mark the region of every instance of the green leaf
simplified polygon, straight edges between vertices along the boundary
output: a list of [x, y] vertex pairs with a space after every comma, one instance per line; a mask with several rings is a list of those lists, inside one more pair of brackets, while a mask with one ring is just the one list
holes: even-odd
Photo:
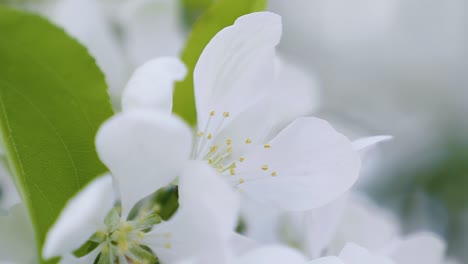
[[94, 60], [78, 42], [66, 35], [64, 31], [38, 16], [11, 10], [0, 6], [0, 127], [7, 158], [18, 190], [29, 211], [36, 234], [38, 248], [40, 252], [47, 231], [54, 222], [67, 201], [92, 179], [106, 171], [105, 166], [99, 161], [94, 144], [94, 139], [97, 129], [103, 121], [112, 115], [112, 111], [103, 74], [99, 70]]
[[218, 0], [202, 15], [194, 25], [192, 31], [189, 36], [182, 54], [182, 59], [187, 66], [189, 74], [185, 80], [176, 84], [173, 101], [173, 112], [181, 117], [191, 125], [196, 125], [196, 111], [193, 84], [193, 73], [196, 63], [204, 48], [213, 37], [222, 29], [233, 24], [238, 17], [250, 13], [264, 10], [266, 8], [267, 0]]

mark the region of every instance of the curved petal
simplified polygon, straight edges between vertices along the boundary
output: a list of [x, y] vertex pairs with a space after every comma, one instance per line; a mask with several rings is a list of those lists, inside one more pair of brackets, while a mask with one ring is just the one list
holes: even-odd
[[338, 226], [333, 240], [328, 246], [327, 253], [336, 254], [345, 246], [347, 242], [352, 242], [364, 247], [372, 251], [379, 249], [397, 237], [400, 233], [398, 221], [391, 213], [376, 205], [367, 197], [354, 194], [349, 201], [343, 213], [341, 221]]
[[62, 257], [62, 258], [59, 263], [62, 264], [86, 264], [93, 263], [101, 252], [102, 247], [100, 246], [99, 246], [84, 256], [79, 258], [70, 253]]
[[415, 263], [436, 264], [442, 263], [445, 255], [446, 245], [442, 239], [433, 233], [425, 232], [414, 234], [400, 241], [398, 241], [383, 250], [397, 263], [400, 264], [411, 264]]
[[[384, 256], [379, 255], [375, 255], [370, 252], [366, 249], [353, 243], [348, 243], [343, 249], [340, 253], [339, 257], [344, 263], [349, 264], [394, 264], [394, 262], [388, 258]], [[418, 262], [413, 262], [416, 263]]]
[[332, 257], [325, 257], [319, 258], [309, 262], [306, 263], [310, 264], [346, 264], [348, 263], [343, 263], [339, 258], [331, 256]]
[[238, 177], [242, 177], [238, 188], [244, 190], [247, 195], [257, 200], [271, 203], [285, 210], [306, 210], [316, 208], [326, 204], [336, 199], [347, 191], [357, 180], [360, 167], [360, 159], [358, 154], [353, 148], [349, 140], [337, 132], [325, 121], [311, 117], [298, 119], [286, 128], [266, 146], [253, 148], [245, 155], [245, 161], [237, 164]]
[[[61, 26], [71, 35], [75, 37], [88, 48], [99, 66], [104, 72], [109, 88], [110, 95], [114, 98], [120, 98], [122, 90], [128, 77], [128, 71], [126, 59], [122, 55], [123, 53], [118, 44], [118, 39], [113, 34], [112, 30], [98, 1], [92, 0], [64, 0], [56, 2], [55, 9], [51, 16], [53, 21]], [[83, 14], [87, 14], [85, 20]]]
[[34, 241], [34, 233], [33, 228], [26, 210], [22, 204], [17, 204], [10, 209], [8, 215], [4, 216], [0, 216], [0, 262], [5, 261], [13, 263], [31, 263], [36, 257], [36, 247]]
[[375, 136], [360, 138], [352, 142], [353, 146], [356, 151], [363, 151], [381, 142], [387, 141], [392, 139], [394, 137], [387, 135], [383, 135], [379, 136]]
[[64, 255], [73, 251], [82, 245], [97, 231], [103, 226], [105, 217], [115, 204], [112, 175], [106, 175], [96, 179], [92, 182], [67, 203], [56, 222], [49, 231], [47, 235], [43, 250], [43, 257], [47, 259], [52, 257]]
[[178, 58], [168, 57], [152, 59], [141, 66], [134, 72], [123, 93], [122, 102], [123, 111], [127, 111], [131, 109], [149, 109], [158, 110], [169, 114], [172, 110], [172, 98], [174, 82], [185, 78], [187, 71], [186, 67]]
[[97, 151], [101, 159], [107, 166], [117, 180], [122, 197], [123, 211], [128, 212], [134, 204], [144, 197], [154, 192], [158, 189], [168, 184], [176, 178], [188, 159], [192, 147], [191, 140], [192, 135], [190, 129], [179, 118], [154, 111], [138, 110], [133, 110], [116, 115], [102, 125], [96, 137], [96, 143]]
[[172, 263], [184, 259], [193, 259], [205, 264], [224, 263], [227, 247], [236, 223], [239, 204], [238, 196], [214, 170], [202, 162], [193, 162], [184, 171], [180, 178], [179, 189], [179, 200], [180, 206], [179, 210], [168, 222], [155, 226], [151, 232], [144, 238], [145, 243], [154, 250], [163, 263]]
[[266, 246], [261, 248], [254, 250], [238, 258], [235, 264], [264, 264], [277, 263], [300, 264], [305, 264], [306, 262], [305, 257], [295, 250], [287, 247], [281, 246]]
[[231, 26], [225, 28], [216, 34], [201, 54], [194, 71], [194, 84], [199, 128], [204, 128], [209, 118], [209, 112], [213, 110], [219, 113], [228, 112], [234, 116], [262, 98], [267, 90], [271, 85], [275, 75], [275, 47], [279, 42], [281, 35], [281, 17], [269, 12], [259, 12], [242, 16]]
[[[330, 246], [330, 242], [336, 234], [336, 231], [342, 219], [344, 207], [348, 201], [348, 193], [324, 206], [304, 212], [303, 225], [297, 226], [295, 231], [304, 236], [303, 243], [304, 243], [303, 248], [309, 257], [315, 258], [321, 255], [324, 251], [324, 249]], [[300, 214], [303, 212], [295, 212], [291, 215]]]
[[319, 106], [319, 89], [317, 81], [309, 74], [302, 70], [302, 69], [283, 60], [279, 60], [280, 68], [278, 75], [278, 78], [273, 86], [273, 90], [271, 94], [271, 99], [274, 106], [271, 113], [275, 119], [275, 126], [274, 131], [278, 132], [285, 127], [296, 118], [311, 115]]
[[179, 5], [179, 1], [167, 0], [128, 0], [119, 6], [119, 16], [122, 21], [121, 25], [125, 36], [123, 40], [128, 55], [133, 65], [139, 65], [151, 58], [161, 56], [177, 56], [184, 44], [184, 32], [179, 20], [182, 15], [178, 13], [183, 9]]

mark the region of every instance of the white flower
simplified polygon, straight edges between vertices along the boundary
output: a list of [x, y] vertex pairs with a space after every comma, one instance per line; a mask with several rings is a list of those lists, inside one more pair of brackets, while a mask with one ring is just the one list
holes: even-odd
[[[281, 264], [285, 263], [290, 264], [306, 264], [307, 262], [305, 257], [299, 252], [293, 249], [284, 246], [276, 245], [267, 246], [259, 247], [246, 253], [239, 256], [232, 256], [225, 261], [217, 264]], [[177, 264], [203, 264], [203, 263], [191, 260], [186, 260]]]
[[[125, 110], [104, 123], [99, 130], [96, 139], [96, 145], [99, 156], [109, 169], [111, 173], [95, 180], [68, 203], [53, 228], [49, 231], [43, 251], [43, 257], [63, 256], [62, 263], [92, 263], [97, 256], [111, 264], [114, 258], [125, 264], [127, 260], [155, 262], [155, 257], [142, 246], [148, 246], [162, 263], [171, 263], [177, 259], [190, 257], [206, 263], [216, 263], [225, 257], [223, 253], [224, 245], [230, 239], [237, 220], [238, 200], [237, 194], [205, 163], [189, 160], [192, 143], [192, 135], [190, 130], [181, 120], [160, 111], [150, 110], [152, 101], [139, 101], [140, 107], [136, 106], [129, 92], [123, 105]], [[175, 180], [179, 175], [179, 209], [169, 221], [159, 224], [160, 219], [157, 214], [157, 209], [139, 212], [134, 218], [129, 216], [130, 211], [138, 201]], [[70, 254], [84, 244], [88, 239], [95, 242], [99, 245], [88, 254], [79, 258]], [[157, 75], [157, 85], [171, 87], [175, 79], [183, 77], [184, 72], [176, 74]], [[138, 87], [140, 78], [149, 77], [138, 70], [128, 85]], [[146, 65], [158, 68], [161, 62], [174, 63], [172, 59], [163, 59]], [[115, 203], [119, 199], [122, 205], [122, 214]], [[114, 197], [115, 192], [121, 194], [118, 198]]]
[[[288, 210], [304, 210], [318, 207], [335, 199], [351, 187], [357, 178], [360, 165], [359, 156], [347, 138], [338, 133], [326, 122], [317, 118], [307, 117], [297, 119], [269, 141], [269, 132], [279, 120], [275, 120], [270, 90], [275, 84], [276, 78], [275, 47], [278, 43], [281, 35], [281, 18], [270, 12], [260, 12], [239, 17], [235, 24], [220, 31], [208, 44], [201, 55], [194, 71], [195, 98], [197, 107], [198, 129], [197, 136], [192, 153], [192, 158], [196, 160], [204, 160], [217, 170], [233, 187], [247, 196], [261, 202], [267, 202]], [[167, 98], [167, 90], [144, 93], [131, 92], [133, 86], [128, 86], [126, 93], [131, 93], [141, 101], [163, 94]], [[165, 108], [168, 113], [171, 108], [154, 106], [160, 109]], [[151, 101], [165, 101], [160, 99], [151, 99]], [[287, 104], [281, 108], [288, 111]], [[153, 84], [148, 82], [149, 88]]]
[[310, 262], [309, 264], [396, 264], [392, 260], [387, 257], [380, 255], [372, 253], [366, 249], [355, 244], [347, 244], [337, 257], [324, 257]]
[[31, 264], [35, 263], [36, 255], [36, 249], [33, 228], [26, 210], [22, 204], [17, 204], [10, 209], [6, 215], [0, 214], [0, 263], [5, 264], [9, 263], [14, 264], [20, 263]]

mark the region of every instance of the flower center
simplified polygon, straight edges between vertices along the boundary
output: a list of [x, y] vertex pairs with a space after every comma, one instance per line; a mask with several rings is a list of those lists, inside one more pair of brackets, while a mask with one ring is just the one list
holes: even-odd
[[98, 243], [101, 248], [101, 253], [99, 256], [99, 263], [118, 263], [119, 259], [125, 258], [128, 263], [157, 263], [157, 258], [150, 249], [141, 243], [147, 232], [150, 231], [153, 226], [161, 222], [161, 218], [156, 214], [146, 214], [142, 213], [133, 220], [126, 221], [121, 219], [120, 213], [118, 209], [114, 208], [109, 213], [104, 221], [106, 227], [102, 230], [97, 232], [90, 240]]
[[[208, 120], [203, 131], [197, 132], [197, 137], [192, 154], [192, 158], [198, 160], [204, 160], [214, 168], [221, 174], [235, 177], [229, 177], [228, 180], [233, 186], [242, 191], [238, 186], [246, 182], [247, 181], [256, 179], [260, 177], [248, 178], [243, 177], [244, 172], [243, 169], [237, 170], [246, 162], [246, 157], [242, 156], [242, 152], [246, 150], [245, 146], [250, 147], [254, 145], [251, 138], [242, 139], [241, 142], [236, 142], [231, 138], [226, 137], [221, 138], [220, 132], [225, 122], [230, 116], [230, 112], [223, 112], [222, 114], [218, 114], [214, 111], [210, 111]], [[277, 177], [277, 172], [271, 169], [268, 164], [260, 164], [257, 166], [259, 177], [264, 176], [266, 174], [273, 177]], [[272, 147], [270, 144], [264, 144], [263, 149], [268, 151]], [[248, 174], [252, 174], [252, 172], [248, 172]], [[239, 151], [241, 147], [243, 150]]]

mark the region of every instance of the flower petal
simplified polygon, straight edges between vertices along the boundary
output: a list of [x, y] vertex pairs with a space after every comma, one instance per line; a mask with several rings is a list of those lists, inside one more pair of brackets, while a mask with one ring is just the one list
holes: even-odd
[[8, 215], [4, 216], [0, 216], [0, 262], [5, 261], [13, 263], [32, 263], [36, 256], [36, 247], [34, 241], [34, 233], [33, 228], [26, 210], [22, 204], [17, 204], [10, 209]]
[[[126, 61], [122, 55], [123, 53], [118, 44], [118, 40], [114, 34], [110, 25], [107, 20], [99, 2], [94, 0], [65, 0], [61, 1], [57, 1], [54, 12], [51, 14], [52, 20], [61, 26], [71, 35], [75, 37], [88, 48], [90, 52], [96, 59], [97, 63], [105, 74], [107, 83], [109, 84], [109, 89], [110, 95], [114, 98], [120, 98], [122, 90], [128, 77], [128, 71]], [[86, 19], [83, 19], [83, 14], [86, 14]]]
[[295, 250], [287, 247], [281, 246], [266, 246], [261, 248], [254, 250], [238, 258], [235, 264], [264, 264], [277, 263], [300, 264], [305, 264], [306, 262], [305, 257]]
[[281, 35], [281, 17], [269, 12], [259, 12], [242, 16], [231, 26], [225, 28], [219, 32], [215, 36], [208, 44], [200, 56], [194, 71], [194, 78], [195, 96], [198, 115], [198, 122], [199, 128], [204, 128], [207, 122], [210, 111], [214, 110], [219, 113], [230, 112], [231, 116], [235, 116], [264, 96], [266, 90], [270, 87], [275, 75], [275, 47], [279, 42]]
[[134, 204], [144, 197], [154, 192], [174, 180], [188, 159], [192, 147], [191, 140], [192, 135], [190, 129], [177, 117], [154, 111], [138, 110], [133, 110], [116, 115], [102, 125], [96, 137], [96, 144], [98, 153], [101, 159], [108, 167], [117, 181], [122, 197], [123, 211], [128, 212]]
[[278, 132], [285, 127], [291, 122], [300, 117], [311, 115], [313, 111], [318, 110], [319, 102], [318, 85], [316, 81], [312, 76], [301, 69], [283, 60], [279, 60], [280, 68], [278, 78], [273, 86], [274, 87], [271, 93], [272, 107], [272, 114], [275, 119], [275, 126], [274, 131]]
[[174, 82], [185, 78], [187, 71], [186, 67], [178, 58], [168, 57], [163, 57], [148, 61], [136, 70], [129, 81], [123, 93], [122, 102], [122, 107], [124, 111], [128, 111], [130, 109], [149, 109], [158, 110], [169, 114], [172, 110], [172, 98]]
[[155, 226], [151, 232], [145, 237], [145, 243], [154, 250], [163, 263], [172, 263], [184, 259], [193, 259], [205, 264], [214, 263], [223, 263], [226, 256], [226, 250], [237, 220], [237, 214], [239, 206], [239, 200], [237, 195], [217, 173], [207, 165], [201, 162], [192, 162], [184, 171], [180, 178], [179, 189], [179, 199], [180, 207], [178, 211], [168, 222]]
[[115, 200], [114, 195], [113, 181], [111, 175], [106, 175], [96, 179], [92, 182], [67, 203], [56, 222], [49, 231], [47, 235], [43, 250], [43, 257], [47, 259], [53, 257], [67, 254], [78, 248], [88, 240], [99, 228], [103, 227], [105, 217], [114, 205]]
[[360, 138], [352, 142], [353, 146], [356, 151], [363, 151], [381, 142], [387, 141], [392, 139], [394, 137], [387, 135], [382, 135], [378, 136], [375, 136]]
[[370, 252], [366, 249], [362, 247], [352, 243], [348, 243], [339, 254], [339, 258], [346, 264], [394, 264], [394, 262], [388, 258], [384, 256], [379, 255], [375, 255]]
[[286, 128], [265, 147], [254, 148], [245, 155], [245, 161], [237, 164], [237, 170], [239, 177], [243, 177], [242, 184], [238, 185], [247, 195], [257, 200], [272, 203], [285, 210], [308, 210], [322, 206], [338, 198], [350, 188], [357, 181], [360, 165], [360, 159], [358, 154], [353, 148], [350, 142], [342, 135], [337, 132], [325, 121], [311, 117], [298, 119]]
[[445, 255], [446, 245], [442, 239], [433, 233], [425, 232], [414, 234], [402, 240], [397, 241], [383, 250], [389, 256], [398, 264], [411, 264], [415, 263], [436, 264], [442, 263]]
[[348, 263], [343, 263], [339, 258], [332, 256], [328, 256], [330, 257], [325, 257], [319, 258], [309, 262], [306, 263], [310, 264], [346, 264]]
[[166, 0], [131, 0], [119, 5], [119, 17], [121, 20], [122, 29], [125, 35], [123, 39], [126, 50], [133, 65], [139, 65], [151, 58], [161, 56], [177, 56], [183, 46], [184, 40], [184, 35], [183, 28], [179, 23], [180, 13], [182, 10], [178, 1]]

